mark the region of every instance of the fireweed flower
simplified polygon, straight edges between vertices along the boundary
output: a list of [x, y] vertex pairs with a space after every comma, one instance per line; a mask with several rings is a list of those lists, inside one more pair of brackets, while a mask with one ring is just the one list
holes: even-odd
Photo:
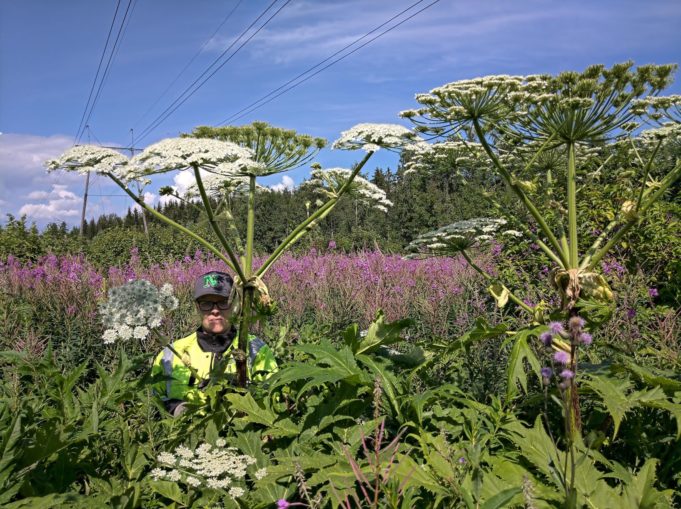
[[[230, 488], [228, 493], [233, 498], [239, 498], [245, 494], [245, 490], [239, 486], [235, 486], [234, 482], [242, 481], [246, 476], [248, 467], [257, 461], [252, 457], [247, 455], [242, 455], [234, 448], [224, 448], [224, 441], [217, 441], [222, 445], [212, 445], [205, 443], [192, 450], [184, 446], [177, 447], [174, 452], [162, 452], [157, 457], [157, 461], [161, 466], [152, 470], [151, 475], [155, 480], [162, 479], [171, 480], [176, 482], [181, 481], [193, 487], [204, 486], [214, 489], [223, 489]], [[264, 468], [260, 468], [255, 475], [259, 479], [264, 477], [268, 471]]]
[[555, 353], [553, 357], [556, 362], [563, 365], [567, 365], [569, 363], [570, 359], [570, 354], [564, 351], [560, 350]]
[[[300, 188], [309, 188], [318, 193], [330, 198], [338, 197], [341, 189], [351, 175], [353, 171], [342, 168], [331, 168], [323, 170], [319, 168], [316, 168], [311, 171], [311, 178], [302, 184]], [[387, 199], [385, 191], [358, 175], [356, 175], [347, 192], [351, 196], [365, 205], [374, 208], [383, 212], [387, 212], [387, 207], [392, 206], [392, 202]]]
[[169, 284], [164, 285], [160, 290], [146, 280], [133, 280], [121, 286], [109, 289], [108, 300], [99, 306], [100, 315], [104, 324], [108, 327], [104, 332], [102, 338], [105, 344], [113, 343], [118, 340], [124, 341], [134, 338], [142, 340], [146, 338], [152, 329], [160, 326], [162, 318], [166, 312], [177, 308], [178, 300], [173, 295], [173, 287]]
[[391, 149], [396, 149], [417, 143], [422, 142], [416, 133], [405, 127], [397, 124], [381, 124], [364, 123], [356, 125], [350, 129], [341, 133], [340, 138], [333, 143], [332, 148], [337, 149], [355, 150], [360, 149], [366, 151], [376, 151], [382, 148]]

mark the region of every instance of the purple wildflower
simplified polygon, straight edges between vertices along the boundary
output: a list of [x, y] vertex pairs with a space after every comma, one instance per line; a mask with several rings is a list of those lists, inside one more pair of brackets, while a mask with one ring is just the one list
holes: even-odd
[[653, 298], [658, 297], [659, 293], [658, 289], [656, 288], [649, 288], [648, 290], [648, 294], [650, 298]]
[[551, 377], [553, 373], [553, 370], [549, 367], [544, 367], [541, 369], [541, 373], [542, 377], [547, 379]]
[[550, 347], [552, 343], [553, 335], [551, 332], [547, 331], [542, 333], [539, 337], [542, 342], [546, 347]]
[[459, 464], [465, 464], [466, 462], [466, 461], [465, 457], [460, 457], [458, 460]]
[[291, 504], [287, 501], [284, 499], [280, 499], [278, 500], [277, 501], [277, 508], [280, 509], [285, 509], [289, 508]]
[[566, 365], [568, 364], [570, 360], [570, 356], [567, 352], [560, 350], [555, 353], [553, 357], [555, 361], [561, 364]]
[[627, 313], [627, 317], [630, 319], [632, 319], [637, 316], [636, 315], [637, 313], [635, 308], [628, 308]]
[[582, 344], [586, 346], [591, 345], [592, 341], [592, 335], [588, 333], [581, 333], [579, 336], [579, 340]]
[[330, 240], [328, 244], [327, 249], [332, 250], [336, 248], [336, 242], [334, 240]]
[[549, 322], [549, 327], [552, 333], [556, 335], [557, 335], [561, 334], [565, 332], [563, 325], [559, 322]]
[[560, 377], [566, 380], [572, 379], [574, 376], [574, 372], [568, 369], [564, 369], [560, 374]]

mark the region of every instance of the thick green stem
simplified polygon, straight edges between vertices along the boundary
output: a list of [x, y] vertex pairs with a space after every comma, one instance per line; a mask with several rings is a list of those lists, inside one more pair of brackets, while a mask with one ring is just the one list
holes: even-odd
[[[246, 253], [245, 266], [246, 276], [250, 278], [252, 271], [253, 249], [254, 245], [255, 205], [256, 183], [256, 179], [255, 175], [249, 175], [249, 191], [248, 202], [247, 221], [246, 244]], [[244, 284], [246, 281], [244, 278]]]
[[246, 387], [248, 379], [247, 367], [248, 349], [248, 342], [251, 313], [251, 309], [253, 305], [253, 295], [254, 291], [253, 287], [244, 282], [242, 298], [242, 309], [239, 330], [238, 349], [240, 350], [236, 359], [237, 385], [240, 387]]
[[349, 188], [355, 177], [373, 154], [370, 150], [355, 168], [348, 179], [337, 193], [337, 194], [301, 223], [288, 235], [261, 266], [256, 273], [261, 278], [272, 265], [285, 251], [294, 242], [298, 240], [309, 226], [327, 215], [330, 211], [337, 203], [340, 198]]
[[192, 166], [197, 184], [203, 204], [207, 214], [209, 223], [232, 262], [234, 269], [241, 279], [244, 280], [244, 274], [238, 262], [238, 260], [218, 225], [215, 219], [210, 201], [204, 187], [198, 166]]
[[129, 195], [134, 202], [158, 219], [175, 228], [198, 242], [209, 251], [215, 255], [234, 271], [235, 268], [229, 258], [228, 258], [209, 242], [187, 228], [165, 216], [153, 208], [148, 206], [145, 202], [138, 197], [117, 177], [111, 173], [107, 172], [105, 174], [111, 178], [124, 192]]
[[577, 268], [579, 263], [578, 250], [577, 212], [576, 191], [576, 173], [575, 148], [573, 143], [568, 143], [568, 150], [567, 187], [568, 220], [569, 259], [569, 268]]
[[501, 164], [489, 145], [478, 121], [474, 119], [474, 128], [482, 146], [506, 183], [520, 199], [528, 211], [536, 220], [539, 227], [562, 261], [565, 268], [570, 264], [567, 255], [563, 250], [558, 240], [553, 233], [544, 218], [533, 203], [527, 196], [518, 186], [512, 182], [512, 178], [510, 174]]
[[534, 316], [534, 309], [526, 304], [512, 292], [496, 278], [495, 278], [480, 267], [473, 261], [465, 250], [462, 250], [461, 253], [469, 265], [486, 279], [491, 282], [493, 282], [501, 284], [503, 288], [509, 292], [509, 299], [516, 304], [529, 313]]
[[[636, 211], [640, 208], [646, 186], [647, 181], [650, 170], [652, 166], [653, 161], [661, 145], [663, 140], [661, 139], [657, 144], [653, 152], [647, 162], [644, 168], [644, 176], [642, 181], [640, 190], [638, 196], [636, 206]], [[633, 150], [636, 150], [635, 145]], [[638, 156], [638, 151], [636, 151], [636, 152]]]

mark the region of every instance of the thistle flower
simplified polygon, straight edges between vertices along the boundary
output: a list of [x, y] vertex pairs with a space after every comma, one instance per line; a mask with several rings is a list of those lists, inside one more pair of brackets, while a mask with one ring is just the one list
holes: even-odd
[[563, 380], [568, 380], [573, 378], [574, 376], [574, 372], [568, 369], [565, 369], [561, 371], [560, 376]]
[[557, 322], [555, 321], [549, 323], [549, 327], [551, 331], [554, 335], [560, 335], [565, 333], [565, 330], [561, 322]]
[[419, 142], [417, 134], [403, 126], [395, 124], [379, 124], [363, 123], [356, 125], [350, 129], [341, 133], [341, 137], [333, 143], [332, 148], [337, 149], [354, 150], [359, 149], [367, 151], [376, 151], [382, 148], [391, 149], [396, 149]]
[[570, 354], [564, 351], [560, 350], [555, 353], [553, 357], [556, 362], [563, 365], [567, 365], [570, 361]]
[[542, 342], [546, 347], [550, 347], [552, 343], [553, 338], [553, 334], [551, 332], [547, 331], [542, 333], [541, 333], [539, 337]]
[[591, 334], [585, 332], [581, 332], [579, 336], [579, 342], [584, 345], [587, 346], [591, 345], [593, 339]]
[[102, 321], [107, 327], [103, 334], [102, 338], [105, 344], [113, 343], [118, 340], [124, 341], [134, 338], [142, 340], [146, 338], [152, 329], [158, 327], [164, 314], [178, 307], [178, 301], [173, 295], [173, 285], [166, 284], [160, 290], [146, 280], [133, 280], [119, 287], [111, 288], [108, 293], [108, 300], [99, 306], [99, 311]]
[[549, 367], [543, 367], [540, 372], [543, 379], [548, 383], [548, 379], [550, 379], [553, 374], [553, 370]]
[[582, 318], [578, 316], [574, 316], [570, 318], [568, 322], [568, 326], [571, 332], [575, 333], [581, 331], [585, 324], [585, 320]]

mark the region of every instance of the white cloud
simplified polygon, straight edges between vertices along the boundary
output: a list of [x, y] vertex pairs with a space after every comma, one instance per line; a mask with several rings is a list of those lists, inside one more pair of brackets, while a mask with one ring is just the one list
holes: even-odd
[[53, 184], [51, 192], [37, 191], [29, 194], [29, 199], [48, 199], [47, 203], [25, 204], [19, 209], [19, 215], [26, 215], [33, 219], [49, 219], [53, 221], [77, 217], [80, 213], [82, 205], [82, 198], [74, 193], [68, 190], [66, 185]]
[[295, 186], [294, 180], [290, 177], [286, 175], [282, 177], [282, 182], [274, 185], [270, 186], [273, 191], [277, 192], [281, 192], [285, 190], [292, 191]]

